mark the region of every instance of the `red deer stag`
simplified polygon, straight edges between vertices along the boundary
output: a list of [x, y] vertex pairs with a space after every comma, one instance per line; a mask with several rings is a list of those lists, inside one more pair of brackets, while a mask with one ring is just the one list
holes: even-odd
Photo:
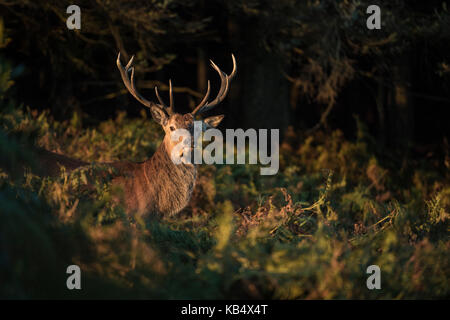
[[[197, 172], [196, 165], [188, 163], [175, 164], [171, 158], [171, 151], [179, 141], [172, 141], [171, 134], [178, 129], [185, 129], [193, 136], [194, 122], [194, 117], [213, 108], [223, 101], [229, 90], [231, 81], [235, 75], [237, 70], [235, 58], [232, 54], [233, 69], [230, 75], [225, 74], [212, 60], [211, 65], [219, 73], [221, 84], [217, 97], [208, 103], [210, 91], [210, 82], [208, 82], [206, 95], [199, 104], [191, 113], [181, 114], [175, 113], [171, 81], [169, 81], [169, 90], [170, 102], [168, 106], [164, 103], [155, 86], [155, 91], [159, 104], [145, 99], [136, 89], [134, 79], [133, 56], [125, 67], [121, 64], [119, 52], [117, 59], [117, 65], [126, 88], [140, 103], [149, 108], [153, 119], [162, 126], [166, 136], [155, 152], [148, 160], [139, 163], [125, 162], [101, 163], [104, 165], [113, 167], [116, 173], [111, 183], [120, 187], [124, 190], [124, 204], [127, 212], [145, 215], [173, 215], [182, 210], [189, 202], [195, 183]], [[88, 165], [88, 163], [73, 159], [47, 151], [42, 151], [40, 158], [41, 165], [46, 171], [47, 175], [55, 175], [59, 173], [62, 165], [69, 172], [77, 168]], [[203, 119], [203, 128], [215, 127], [220, 123], [224, 116], [220, 115]]]

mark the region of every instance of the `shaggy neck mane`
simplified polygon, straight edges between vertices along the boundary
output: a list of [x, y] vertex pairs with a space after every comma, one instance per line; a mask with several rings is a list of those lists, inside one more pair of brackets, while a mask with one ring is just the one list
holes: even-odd
[[189, 201], [193, 189], [195, 184], [196, 174], [196, 169], [195, 165], [182, 163], [177, 165], [173, 163], [167, 150], [165, 138], [152, 157], [146, 161], [142, 163], [142, 175], [144, 176], [147, 185], [146, 192], [147, 203], [150, 204], [153, 200], [155, 204], [152, 208], [147, 207], [147, 211], [155, 211], [159, 214], [172, 214], [185, 207]]

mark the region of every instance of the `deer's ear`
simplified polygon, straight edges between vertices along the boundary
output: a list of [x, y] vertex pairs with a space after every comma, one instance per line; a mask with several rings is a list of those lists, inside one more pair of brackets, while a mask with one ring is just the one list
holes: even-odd
[[153, 119], [158, 123], [163, 126], [165, 126], [167, 122], [168, 118], [165, 112], [158, 107], [156, 106], [151, 106], [150, 109]]
[[220, 115], [216, 116], [213, 116], [206, 118], [203, 120], [204, 122], [207, 126], [208, 127], [214, 128], [218, 126], [223, 119], [224, 117], [224, 115]]

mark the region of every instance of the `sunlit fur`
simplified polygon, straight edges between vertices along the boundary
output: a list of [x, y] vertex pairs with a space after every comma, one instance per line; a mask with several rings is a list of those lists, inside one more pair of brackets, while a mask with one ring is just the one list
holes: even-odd
[[165, 138], [151, 158], [144, 162], [140, 163], [116, 163], [110, 164], [118, 170], [119, 176], [113, 180], [113, 184], [121, 186], [124, 191], [125, 205], [128, 212], [135, 212], [139, 214], [171, 215], [179, 212], [188, 204], [194, 188], [197, 171], [196, 166], [192, 164], [174, 164], [170, 157], [172, 149], [178, 142], [172, 141], [170, 137], [170, 127], [177, 129], [186, 129], [190, 131], [193, 125], [193, 118], [189, 115], [173, 114], [162, 128], [166, 131]]

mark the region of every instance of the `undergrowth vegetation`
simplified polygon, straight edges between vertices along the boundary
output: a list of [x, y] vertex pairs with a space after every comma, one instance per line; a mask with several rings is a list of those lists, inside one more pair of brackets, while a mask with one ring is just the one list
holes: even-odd
[[[448, 158], [438, 159], [437, 164], [423, 160], [396, 161], [380, 154], [361, 123], [355, 141], [348, 141], [340, 131], [300, 136], [292, 130], [288, 131], [280, 150], [280, 172], [273, 176], [261, 176], [257, 165], [202, 165], [190, 205], [178, 215], [160, 220], [147, 221], [128, 216], [121, 207], [112, 205], [112, 197], [122, 191], [108, 187], [108, 174], [93, 180], [91, 172], [103, 169], [94, 163], [120, 160], [141, 161], [152, 155], [162, 138], [162, 131], [143, 111], [141, 118], [131, 119], [123, 115], [87, 128], [75, 114], [70, 121], [56, 122], [47, 113], [25, 112], [5, 108], [0, 117], [0, 165], [2, 169], [0, 179], [0, 298], [100, 298], [219, 299], [223, 298], [332, 299], [448, 298], [450, 294], [449, 227], [450, 192]], [[64, 172], [57, 178], [39, 178], [28, 171], [22, 176], [18, 164], [35, 165], [31, 144], [93, 163], [69, 174]], [[82, 290], [66, 290], [66, 267], [72, 264], [80, 265], [82, 272]], [[368, 290], [366, 268], [374, 264], [381, 268], [381, 290]]]

